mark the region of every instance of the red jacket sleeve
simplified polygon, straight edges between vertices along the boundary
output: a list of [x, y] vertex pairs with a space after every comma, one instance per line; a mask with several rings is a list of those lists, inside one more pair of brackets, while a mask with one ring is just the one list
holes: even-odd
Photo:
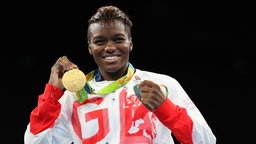
[[60, 103], [57, 101], [60, 99], [64, 92], [60, 89], [50, 84], [46, 84], [46, 86], [43, 94], [39, 95], [37, 107], [33, 109], [30, 115], [30, 131], [35, 135], [39, 133], [48, 128], [54, 127], [53, 126], [55, 121], [59, 115], [61, 107]]
[[154, 110], [153, 111], [153, 112], [163, 124], [171, 130], [178, 141], [184, 144], [193, 144], [192, 138], [192, 134], [193, 122], [187, 113], [186, 109], [172, 103], [170, 99], [166, 98], [166, 99], [162, 105], [158, 108]]

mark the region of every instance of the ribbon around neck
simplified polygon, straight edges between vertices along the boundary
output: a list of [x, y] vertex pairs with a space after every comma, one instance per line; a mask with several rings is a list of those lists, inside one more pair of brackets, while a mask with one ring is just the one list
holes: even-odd
[[86, 83], [84, 87], [80, 90], [76, 92], [76, 96], [78, 97], [78, 101], [81, 103], [85, 101], [88, 97], [88, 94], [94, 94], [105, 95], [110, 93], [114, 91], [128, 83], [131, 79], [135, 71], [134, 67], [130, 64], [132, 63], [128, 63], [128, 69], [126, 75], [125, 75], [117, 80], [104, 87], [99, 91], [95, 93], [91, 87], [88, 82], [92, 80], [96, 75], [96, 73], [98, 69], [96, 69], [92, 71], [86, 75]]

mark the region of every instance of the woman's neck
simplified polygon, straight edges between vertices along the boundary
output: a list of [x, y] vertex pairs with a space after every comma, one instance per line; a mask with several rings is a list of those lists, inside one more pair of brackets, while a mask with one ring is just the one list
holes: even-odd
[[101, 71], [100, 69], [100, 73], [101, 75], [103, 80], [109, 81], [113, 81], [117, 80], [125, 75], [126, 75], [128, 67], [128, 64], [127, 66], [122, 68], [117, 71], [113, 72]]

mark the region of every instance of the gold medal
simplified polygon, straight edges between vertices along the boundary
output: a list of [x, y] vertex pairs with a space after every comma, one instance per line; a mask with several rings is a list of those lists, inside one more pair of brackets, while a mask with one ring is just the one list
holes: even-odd
[[63, 85], [67, 90], [72, 92], [76, 92], [80, 90], [84, 87], [86, 83], [86, 79], [85, 75], [81, 70], [77, 69], [73, 69], [71, 70], [70, 70], [64, 73], [63, 78], [62, 76], [62, 81]]

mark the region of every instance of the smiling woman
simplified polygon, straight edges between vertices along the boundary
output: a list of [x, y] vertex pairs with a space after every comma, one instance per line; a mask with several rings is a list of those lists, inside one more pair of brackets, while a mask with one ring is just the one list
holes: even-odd
[[[124, 74], [127, 70], [129, 56], [129, 52], [131, 51], [133, 44], [131, 40], [131, 37], [128, 31], [125, 27], [123, 23], [123, 22], [117, 20], [113, 20], [105, 24], [106, 23], [98, 22], [97, 21], [89, 25], [88, 32], [89, 51], [91, 55], [93, 55], [95, 61], [98, 66], [100, 66], [99, 69], [100, 70], [104, 80], [115, 80], [120, 77], [124, 75]], [[115, 73], [111, 75], [110, 75], [106, 73]]]
[[[216, 144], [216, 138], [203, 116], [191, 99], [177, 80], [170, 76], [163, 74], [148, 71], [137, 68], [129, 61], [130, 53], [133, 48], [133, 44], [131, 31], [133, 24], [128, 15], [123, 11], [117, 7], [111, 5], [99, 7], [96, 12], [88, 21], [88, 29], [87, 33], [88, 41], [88, 51], [93, 57], [97, 67], [85, 75], [80, 71], [76, 74], [79, 67], [66, 56], [59, 57], [51, 68], [50, 76], [44, 91], [38, 98], [38, 104], [32, 111], [30, 115], [30, 121], [25, 132], [24, 138], [25, 144], [36, 143], [58, 144], [63, 143], [72, 143], [76, 144], [89, 143], [118, 143], [122, 144], [143, 143], [167, 143], [174, 144], [175, 140], [185, 144], [195, 144], [199, 143], [210, 144]], [[82, 87], [84, 98], [79, 97], [77, 91]], [[75, 83], [68, 85], [68, 79], [69, 78]], [[68, 86], [73, 87], [70, 91]], [[77, 79], [78, 76], [82, 76], [82, 78]], [[70, 71], [71, 75], [67, 76]], [[78, 89], [75, 88], [79, 85]]]

